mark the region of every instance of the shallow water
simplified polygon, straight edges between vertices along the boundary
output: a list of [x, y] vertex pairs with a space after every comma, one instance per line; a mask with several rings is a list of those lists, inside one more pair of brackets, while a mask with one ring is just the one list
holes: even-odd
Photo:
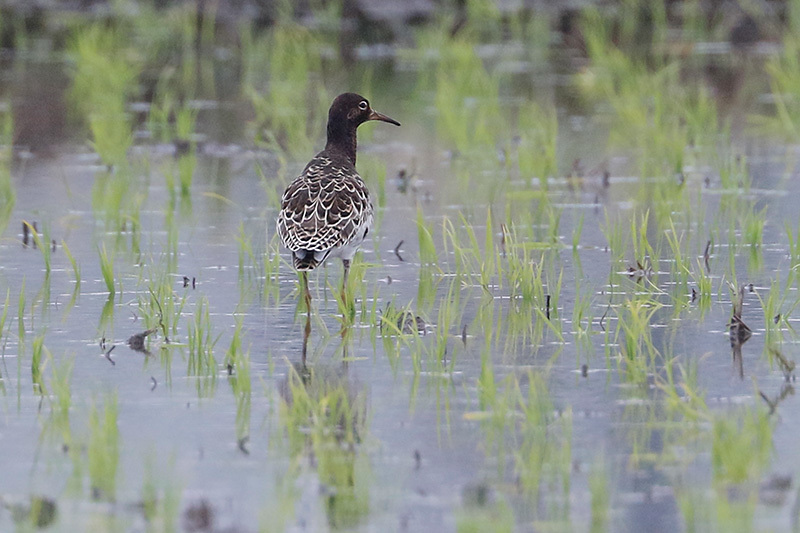
[[[448, 531], [486, 524], [525, 531], [558, 530], [672, 531], [690, 527], [789, 530], [797, 526], [794, 482], [771, 497], [757, 486], [774, 475], [793, 475], [798, 464], [792, 372], [788, 381], [767, 348], [775, 345], [790, 360], [794, 359], [797, 283], [783, 286], [792, 271], [785, 226], [797, 227], [795, 147], [749, 135], [738, 146], [747, 158], [751, 187], [725, 190], [712, 167], [685, 168], [683, 177], [653, 179], [683, 191], [674, 218], [676, 232], [685, 232], [693, 267], [702, 264], [709, 239], [710, 303], [692, 301], [693, 282], [676, 286], [668, 247], [654, 264], [637, 265], [627, 236], [618, 256], [606, 236], [615, 219], [625, 228], [650, 207], [647, 237], [655, 242], [664, 230], [653, 222], [658, 206], [625, 150], [607, 150], [607, 117], [559, 107], [559, 175], [566, 175], [577, 157], [584, 174], [551, 178], [547, 192], [498, 163], [506, 155], [490, 149], [479, 157], [457, 153], [436, 131], [436, 95], [413, 89], [408, 63], [366, 59], [352, 68], [354, 81], [373, 69], [380, 72], [369, 96], [374, 107], [403, 123], [402, 127], [363, 125], [358, 165], [376, 197], [378, 223], [364, 247], [365, 274], [357, 290], [354, 323], [341, 335], [342, 314], [334, 298], [342, 271], [335, 261], [312, 277], [314, 308], [306, 368], [302, 366], [303, 318], [297, 309], [297, 278], [284, 257], [274, 279], [265, 274], [264, 265], [275, 253], [276, 196], [313, 153], [288, 155], [253, 146], [244, 122], [247, 106], [235, 96], [199, 104], [198, 131], [203, 134], [190, 193], [182, 196], [164, 183], [178, 165], [173, 146], [150, 141], [146, 124], [129, 156], [131, 177], [125, 203], [141, 198], [138, 218], [115, 230], [92, 201], [92, 189], [110, 171], [85, 146], [85, 132], [68, 126], [45, 146], [19, 144], [11, 171], [17, 200], [0, 244], [0, 286], [10, 293], [3, 350], [2, 472], [0, 530], [23, 524], [32, 496], [56, 503], [55, 530], [199, 530], [234, 531], [274, 530]], [[494, 255], [497, 269], [510, 269], [503, 224], [518, 224], [516, 242], [530, 243], [527, 268], [541, 267], [554, 308], [546, 310], [511, 294], [510, 280], [494, 275], [481, 287], [479, 267], [459, 272], [453, 248], [444, 245], [443, 220], [453, 224], [464, 245], [471, 227], [484, 261]], [[768, 466], [751, 469], [740, 484], [718, 482], [710, 428], [720, 419], [739, 421], [748, 408], [760, 413], [783, 391], [770, 423]], [[90, 411], [107, 405], [118, 400], [119, 469], [112, 495], [96, 491], [91, 473]], [[167, 276], [176, 302], [186, 301], [167, 342], [160, 330], [146, 338], [147, 354], [129, 349], [128, 338], [156, 326], [143, 314], [150, 281]], [[654, 309], [644, 328], [659, 356], [641, 369], [626, 360], [619, 323], [637, 294], [647, 296], [645, 310]], [[676, 388], [687, 405], [689, 391], [699, 391], [709, 409], [695, 420], [668, 410], [664, 396], [667, 360], [681, 365], [696, 385]], [[192, 370], [189, 328], [199, 304], [207, 300], [214, 365], [210, 372]], [[733, 301], [727, 282], [746, 286], [741, 319], [752, 329], [752, 339], [732, 349], [728, 327]], [[54, 370], [72, 360], [68, 432], [55, 422]], [[425, 331], [396, 336], [380, 319], [390, 304], [422, 316]], [[736, 214], [765, 210], [762, 244], [743, 245]], [[30, 221], [55, 242], [49, 276], [41, 249], [23, 245], [22, 221]], [[249, 354], [249, 394], [240, 392], [241, 360], [229, 370], [224, 360], [240, 320], [241, 352]], [[22, 61], [27, 82], [65, 90], [65, 80], [35, 60]], [[777, 341], [762, 307], [774, 279], [783, 298], [776, 309], [787, 319]], [[420, 246], [418, 215], [430, 226], [440, 261], [428, 265]], [[102, 246], [113, 256], [117, 291], [109, 298], [98, 257]], [[31, 378], [36, 337], [44, 338], [43, 394]], [[20, 115], [35, 97], [9, 73], [9, 93], [17, 94]], [[356, 410], [329, 420], [331, 390]], [[297, 417], [305, 395], [323, 406], [312, 415]], [[546, 199], [557, 209], [559, 223], [538, 219]], [[573, 91], [554, 76], [548, 88], [567, 100]], [[518, 61], [518, 48], [481, 51]], [[81, 266], [79, 288], [62, 242]], [[582, 321], [575, 325], [573, 310], [588, 299]], [[511, 71], [541, 70], [534, 59]], [[407, 188], [396, 178], [402, 170], [413, 177]], [[385, 174], [385, 198], [378, 203], [381, 175]], [[23, 323], [17, 320], [23, 287]], [[500, 99], [504, 110], [518, 100]]]

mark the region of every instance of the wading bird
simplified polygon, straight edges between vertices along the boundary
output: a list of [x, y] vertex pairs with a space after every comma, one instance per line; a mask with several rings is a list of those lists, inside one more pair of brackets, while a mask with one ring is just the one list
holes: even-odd
[[368, 99], [354, 93], [344, 93], [335, 98], [329, 110], [327, 129], [327, 145], [306, 166], [302, 173], [286, 188], [281, 201], [281, 208], [277, 221], [277, 230], [283, 245], [292, 252], [294, 268], [299, 271], [307, 310], [310, 316], [311, 297], [308, 286], [308, 273], [330, 257], [341, 257], [343, 264], [342, 301], [346, 302], [346, 291], [350, 262], [369, 231], [373, 221], [373, 208], [366, 185], [356, 170], [357, 127], [372, 119], [400, 126], [400, 123], [371, 109]]

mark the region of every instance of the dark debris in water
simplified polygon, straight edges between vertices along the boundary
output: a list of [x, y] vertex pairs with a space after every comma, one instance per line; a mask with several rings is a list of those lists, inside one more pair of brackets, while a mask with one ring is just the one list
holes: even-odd
[[654, 272], [651, 265], [650, 266], [649, 261], [645, 260], [644, 266], [641, 262], [637, 261], [636, 266], [629, 266], [627, 270], [629, 277], [636, 280], [638, 282], [642, 281], [643, 279], [650, 278]]
[[104, 354], [105, 358], [114, 366], [116, 364], [114, 360], [111, 357], [111, 352], [115, 349], [116, 345], [112, 345]]
[[37, 243], [36, 241], [39, 236], [38, 226], [36, 221], [32, 222], [24, 221], [23, 219], [22, 226], [22, 243], [24, 247], [28, 247], [30, 244], [35, 250], [37, 247]]
[[400, 240], [400, 241], [394, 249], [394, 253], [400, 262], [404, 261], [403, 257], [400, 254], [400, 249], [404, 242], [404, 240]]
[[38, 528], [45, 528], [49, 526], [54, 522], [57, 515], [57, 505], [54, 499], [42, 496], [31, 496], [29, 501], [21, 503], [10, 503], [3, 500], [3, 505], [10, 510], [14, 522], [21, 525], [29, 523]]
[[196, 533], [212, 531], [214, 522], [214, 510], [210, 503], [205, 499], [201, 499], [191, 503], [186, 509], [183, 514], [182, 522], [184, 531], [191, 533]]
[[111, 357], [111, 353], [115, 348], [117, 346], [112, 344], [110, 347], [107, 347], [107, 339], [104, 337], [102, 337], [99, 343], [99, 347], [104, 356], [112, 365], [112, 366], [116, 364], [114, 360]]
[[733, 306], [731, 321], [728, 324], [730, 335], [730, 339], [732, 347], [740, 346], [749, 340], [752, 335], [751, 329], [746, 325], [742, 319], [743, 306], [745, 286], [741, 285], [732, 300]]
[[398, 319], [397, 325], [401, 332], [405, 334], [410, 334], [416, 331], [422, 334], [425, 334], [426, 323], [424, 319], [419, 316], [415, 316], [409, 310], [401, 315]]
[[782, 506], [784, 503], [793, 483], [792, 474], [772, 474], [769, 478], [763, 481], [759, 486], [759, 499], [762, 504], [773, 506]]
[[488, 483], [480, 482], [481, 483], [472, 484], [465, 486], [462, 490], [462, 499], [465, 506], [470, 507], [484, 507], [491, 504], [497, 499], [493, 489]]
[[405, 168], [401, 168], [396, 176], [395, 181], [397, 191], [405, 195], [409, 190], [413, 193], [417, 192], [419, 185], [419, 180], [416, 179], [416, 171], [413, 169], [409, 171]]
[[149, 355], [150, 353], [145, 346], [145, 341], [148, 336], [156, 332], [158, 330], [154, 328], [132, 335], [126, 342], [131, 350]]
[[[401, 334], [410, 334], [417, 333], [424, 336], [428, 323], [421, 317], [414, 314], [411, 310], [406, 308], [400, 309], [395, 308], [390, 302], [382, 313], [381, 326], [382, 331], [385, 325], [389, 323], [389, 334], [394, 333], [392, 325], [396, 327], [397, 332]], [[466, 342], [466, 328], [462, 334], [462, 341]]]
[[244, 436], [238, 440], [237, 445], [238, 449], [245, 455], [250, 455], [250, 451], [247, 447], [247, 445], [249, 441], [249, 436]]

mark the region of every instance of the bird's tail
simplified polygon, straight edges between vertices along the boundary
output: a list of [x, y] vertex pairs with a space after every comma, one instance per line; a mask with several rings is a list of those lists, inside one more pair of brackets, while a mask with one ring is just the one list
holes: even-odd
[[309, 250], [298, 250], [293, 252], [293, 265], [296, 270], [301, 271], [305, 271], [314, 270], [318, 265], [324, 261], [328, 254], [326, 253], [322, 253]]

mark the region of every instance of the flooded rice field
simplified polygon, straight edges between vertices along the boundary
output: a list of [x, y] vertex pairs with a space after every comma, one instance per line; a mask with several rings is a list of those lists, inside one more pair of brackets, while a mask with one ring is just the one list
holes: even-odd
[[[799, 158], [800, 10], [788, 1], [785, 16], [742, 17], [732, 29], [687, 1], [678, 15], [639, 1], [640, 11], [579, 10], [566, 30], [555, 12], [497, 13], [491, 3], [473, 2], [462, 18], [448, 10], [388, 41], [366, 44], [353, 36], [333, 1], [300, 21], [282, 12], [269, 26], [216, 20], [210, 6], [201, 18], [193, 5], [160, 10], [115, 1], [107, 12], [52, 17], [33, 29], [6, 14], [0, 113], [0, 301], [0, 450], [0, 531], [796, 531], [799, 517], [800, 415], [795, 394], [800, 261]], [[350, 302], [339, 298], [342, 262], [334, 260], [311, 274], [312, 309], [308, 336], [298, 276], [274, 229], [283, 189], [324, 145], [328, 105], [344, 91], [357, 91], [403, 127], [366, 124], [359, 129], [358, 169], [370, 189], [377, 219], [350, 271]], [[762, 28], [757, 38], [743, 44], [741, 26]]]

